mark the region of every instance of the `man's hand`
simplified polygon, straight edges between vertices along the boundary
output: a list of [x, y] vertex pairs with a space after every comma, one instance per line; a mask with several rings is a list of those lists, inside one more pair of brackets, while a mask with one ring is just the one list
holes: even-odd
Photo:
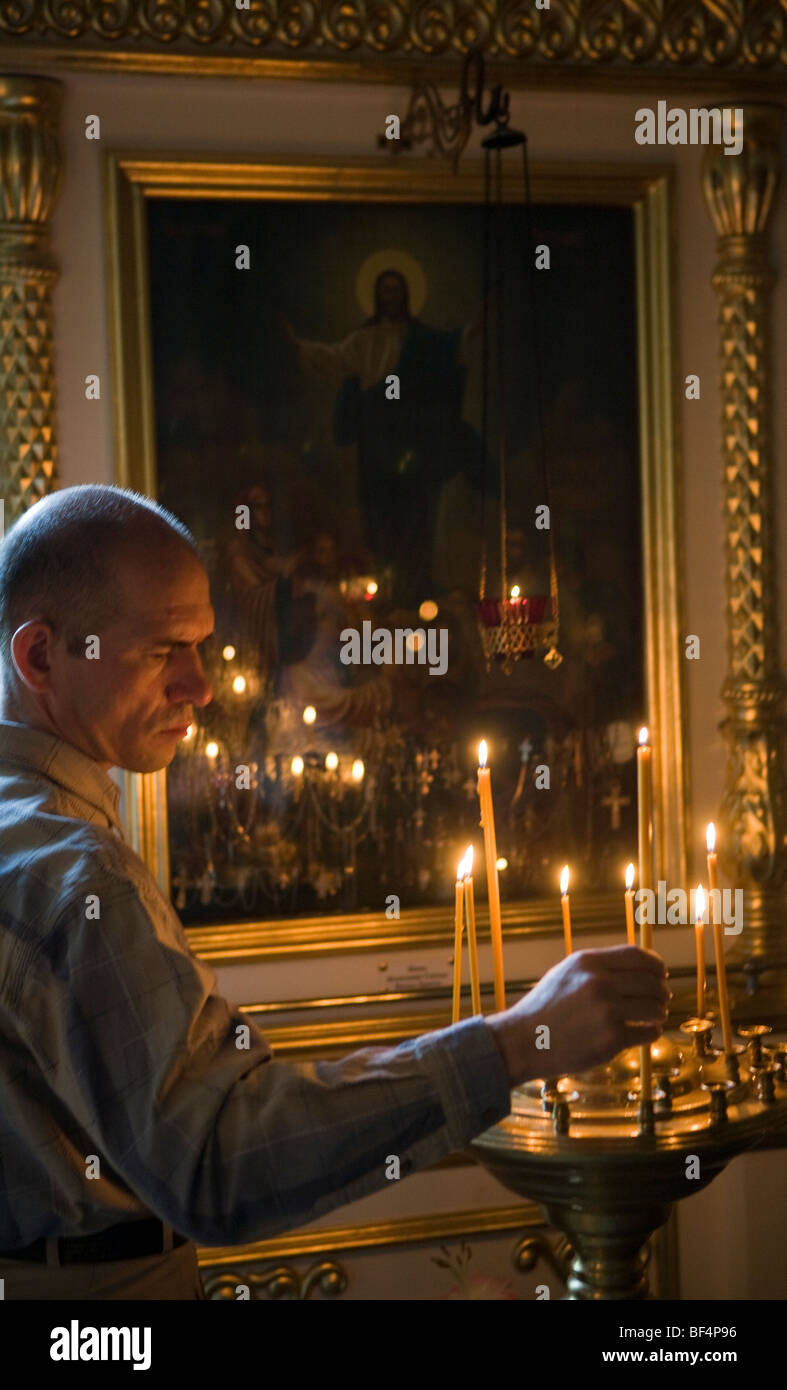
[[[575, 952], [550, 969], [530, 992], [509, 1009], [485, 1018], [495, 1035], [508, 1070], [512, 1086], [543, 1076], [556, 1077], [585, 1070], [607, 1061], [627, 1047], [655, 1041], [662, 1032], [671, 995], [666, 983], [666, 968], [657, 953], [628, 945]], [[549, 1029], [549, 1048], [536, 1048], [536, 1027], [546, 1024]]]

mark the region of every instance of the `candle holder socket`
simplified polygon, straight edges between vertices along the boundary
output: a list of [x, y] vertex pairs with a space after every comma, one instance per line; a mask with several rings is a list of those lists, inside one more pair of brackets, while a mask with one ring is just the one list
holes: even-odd
[[680, 1030], [691, 1038], [695, 1055], [700, 1059], [707, 1059], [712, 1055], [711, 1044], [711, 1037], [714, 1025], [710, 1019], [690, 1018], [680, 1025]]
[[725, 1123], [728, 1121], [728, 1112], [727, 1108], [730, 1095], [736, 1084], [734, 1080], [729, 1079], [725, 1081], [707, 1082], [701, 1082], [701, 1087], [709, 1093], [710, 1107], [710, 1125]]
[[742, 1053], [746, 1051], [746, 1045], [734, 1045], [732, 1051], [724, 1053], [724, 1064], [728, 1079], [734, 1084], [740, 1083], [740, 1071], [739, 1058]]
[[763, 1065], [762, 1052], [764, 1038], [773, 1031], [771, 1026], [766, 1024], [753, 1024], [737, 1028], [738, 1036], [748, 1041], [751, 1070], [757, 1070]]
[[758, 1098], [762, 1101], [767, 1104], [775, 1103], [776, 1098], [775, 1091], [775, 1076], [772, 1068], [765, 1066], [758, 1070], [754, 1079]]
[[640, 1101], [638, 1116], [640, 1135], [651, 1136], [655, 1134], [655, 1120], [654, 1103], [652, 1099], [643, 1097]]
[[549, 1114], [553, 1113], [555, 1103], [558, 1098], [557, 1079], [550, 1079], [544, 1081], [540, 1091], [541, 1103], [542, 1113]]
[[562, 1098], [558, 1098], [555, 1103], [552, 1114], [553, 1133], [557, 1134], [568, 1135], [570, 1126], [570, 1112], [568, 1102]]
[[671, 1114], [673, 1106], [672, 1086], [669, 1074], [663, 1073], [658, 1076], [657, 1080], [659, 1089], [657, 1091], [655, 1096], [654, 1109], [656, 1115], [667, 1115]]

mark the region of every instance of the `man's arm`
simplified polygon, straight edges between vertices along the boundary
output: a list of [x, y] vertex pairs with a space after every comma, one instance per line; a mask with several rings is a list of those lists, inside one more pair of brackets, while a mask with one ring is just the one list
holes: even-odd
[[[176, 915], [152, 884], [118, 883], [116, 876], [100, 891], [101, 920], [85, 921], [83, 896], [63, 912], [27, 974], [22, 1014], [28, 1021], [26, 1041], [51, 1089], [110, 1166], [151, 1209], [179, 1231], [205, 1244], [239, 1243], [277, 1234], [387, 1186], [386, 1160], [396, 1154], [403, 1176], [467, 1145], [470, 1139], [509, 1113], [509, 1085], [543, 1073], [547, 1055], [550, 1075], [580, 1069], [661, 1031], [630, 1028], [623, 1020], [663, 1017], [663, 967], [658, 957], [628, 946], [605, 952], [579, 952], [553, 969], [523, 1001], [487, 1021], [479, 1016], [390, 1048], [363, 1048], [338, 1061], [291, 1063], [276, 1061], [258, 1027], [216, 992], [215, 975], [190, 951]], [[535, 1026], [546, 1021], [552, 1030], [551, 1055], [534, 1050]]]
[[387, 1186], [386, 1159], [396, 1154], [402, 1175], [436, 1162], [509, 1113], [508, 1076], [491, 1030], [479, 1017], [393, 1047], [363, 1048], [338, 1061], [291, 1063], [276, 1060], [255, 1023], [218, 994], [214, 974], [190, 952], [175, 914], [161, 898], [168, 920], [159, 920], [152, 895], [143, 905], [132, 885], [99, 891], [101, 919], [84, 921], [84, 897], [64, 912], [28, 974], [21, 1014], [29, 1021], [26, 1040], [48, 1085], [105, 1162], [161, 1218], [186, 1235], [205, 1244], [239, 1243], [273, 1235]]

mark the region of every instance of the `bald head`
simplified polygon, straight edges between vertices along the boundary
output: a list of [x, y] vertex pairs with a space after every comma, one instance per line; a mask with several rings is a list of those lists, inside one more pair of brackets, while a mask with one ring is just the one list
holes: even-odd
[[193, 537], [175, 517], [144, 496], [112, 487], [86, 486], [63, 490], [40, 501], [14, 525], [0, 547], [0, 641], [3, 655], [0, 717], [44, 730], [73, 745], [106, 770], [115, 765], [139, 772], [155, 771], [169, 764], [197, 709], [209, 703], [213, 693], [201, 663], [200, 649], [214, 631], [209, 579]]
[[83, 485], [57, 491], [40, 500], [11, 527], [0, 546], [0, 657], [7, 677], [12, 671], [11, 638], [20, 625], [32, 619], [43, 619], [65, 642], [67, 651], [74, 656], [83, 654], [86, 634], [100, 632], [121, 615], [129, 578], [140, 565], [170, 566], [185, 557], [200, 562], [199, 550], [192, 534], [173, 514], [144, 495], [112, 486]]

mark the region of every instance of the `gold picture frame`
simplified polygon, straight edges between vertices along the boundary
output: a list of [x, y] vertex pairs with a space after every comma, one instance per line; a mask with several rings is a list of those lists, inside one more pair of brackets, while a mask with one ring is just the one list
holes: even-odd
[[[632, 211], [635, 240], [644, 595], [648, 717], [654, 744], [655, 865], [658, 876], [684, 883], [686, 868], [688, 770], [686, 766], [681, 671], [680, 478], [675, 405], [677, 398], [673, 259], [676, 251], [672, 212], [672, 174], [667, 166], [560, 162], [533, 164], [531, 173], [533, 202], [626, 207]], [[148, 201], [155, 198], [198, 198], [482, 202], [483, 168], [469, 159], [455, 176], [448, 167], [428, 159], [319, 161], [228, 159], [112, 151], [105, 156], [108, 275], [113, 381], [116, 482], [155, 497], [156, 481], [146, 217]], [[398, 920], [388, 921], [382, 912], [188, 928], [193, 948], [216, 964], [317, 952], [374, 951], [452, 943], [452, 921], [444, 909], [404, 910]], [[125, 775], [125, 806], [129, 837], [167, 895], [169, 891], [166, 772]], [[553, 899], [504, 904], [503, 927], [508, 938], [559, 932], [561, 920], [557, 891]], [[617, 896], [601, 893], [574, 905], [574, 933], [597, 932], [622, 915]], [[478, 915], [481, 938], [489, 930], [484, 910]]]

